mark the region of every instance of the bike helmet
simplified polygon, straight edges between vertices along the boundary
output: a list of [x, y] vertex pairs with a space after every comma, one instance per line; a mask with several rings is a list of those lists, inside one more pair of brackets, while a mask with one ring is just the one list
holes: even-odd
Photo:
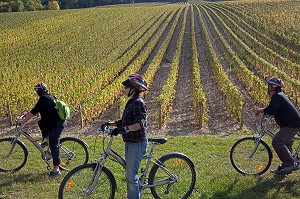
[[277, 87], [282, 88], [284, 85], [284, 83], [281, 79], [274, 77], [269, 79], [268, 78], [267, 83], [270, 85], [274, 85], [272, 86]]
[[130, 88], [133, 88], [139, 93], [147, 90], [147, 84], [145, 80], [141, 75], [137, 74], [133, 74], [129, 76], [126, 80], [122, 82], [123, 85]]
[[39, 83], [38, 83], [34, 86], [34, 90], [36, 91], [39, 96], [43, 95], [48, 93], [48, 90], [46, 84], [45, 84], [41, 82]]

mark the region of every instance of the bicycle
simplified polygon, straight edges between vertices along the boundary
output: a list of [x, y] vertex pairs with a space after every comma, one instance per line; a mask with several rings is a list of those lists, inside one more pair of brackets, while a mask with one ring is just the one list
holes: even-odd
[[[28, 157], [29, 153], [27, 147], [24, 142], [20, 141], [20, 136], [24, 136], [28, 140], [41, 152], [41, 157], [47, 165], [47, 169], [51, 171], [50, 161], [52, 158], [51, 153], [49, 147], [44, 148], [38, 143], [43, 139], [35, 139], [23, 130], [23, 126], [16, 123], [15, 128], [16, 133], [13, 136], [0, 139], [0, 172], [14, 172], [19, 170], [26, 164]], [[82, 140], [78, 138], [74, 137], [65, 137], [60, 139], [60, 142], [59, 146], [61, 163], [60, 165], [60, 169], [65, 170], [70, 170], [75, 167], [82, 164], [86, 164], [89, 158], [88, 145]], [[19, 117], [22, 118], [23, 116]]]
[[[164, 155], [154, 161], [153, 155], [155, 146], [167, 142], [167, 138], [149, 138], [148, 141], [150, 143], [150, 152], [143, 156], [143, 160], [146, 160], [145, 165], [146, 166], [140, 169], [141, 174], [139, 178], [141, 196], [145, 188], [150, 188], [152, 194], [156, 199], [165, 198], [180, 198], [184, 199], [189, 197], [194, 188], [196, 180], [196, 174], [194, 164], [190, 158], [182, 153], [174, 152]], [[63, 179], [59, 188], [58, 197], [59, 199], [68, 198], [99, 198], [112, 199], [114, 198], [117, 185], [113, 174], [108, 168], [104, 166], [106, 160], [109, 156], [125, 168], [126, 162], [121, 156], [111, 149], [111, 147], [114, 137], [111, 133], [113, 129], [106, 127], [102, 129], [103, 135], [103, 143], [106, 138], [110, 137], [106, 150], [103, 145], [104, 154], [100, 156], [97, 162], [92, 163], [79, 166], [70, 171]], [[153, 164], [148, 177], [146, 178], [151, 162]]]
[[[233, 166], [238, 172], [242, 174], [255, 175], [261, 175], [265, 173], [270, 167], [272, 162], [273, 156], [272, 152], [269, 146], [262, 138], [266, 135], [272, 138], [274, 137], [274, 133], [271, 132], [268, 128], [269, 121], [271, 117], [270, 115], [262, 115], [260, 122], [260, 128], [256, 130], [256, 134], [252, 137], [246, 137], [239, 140], [232, 146], [230, 153], [230, 159]], [[295, 162], [299, 165], [300, 161], [298, 158], [298, 154], [300, 150], [300, 142], [298, 146], [293, 156], [297, 161]], [[292, 140], [300, 140], [300, 137], [296, 137]]]

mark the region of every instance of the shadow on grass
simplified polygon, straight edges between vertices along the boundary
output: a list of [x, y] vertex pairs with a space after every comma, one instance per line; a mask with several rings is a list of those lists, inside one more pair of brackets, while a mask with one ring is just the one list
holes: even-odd
[[[235, 179], [235, 181], [230, 185], [226, 191], [218, 192], [217, 192], [210, 197], [210, 198], [215, 199], [244, 199], [265, 198], [277, 198], [278, 195], [282, 189], [286, 192], [287, 191], [292, 195], [297, 198], [300, 198], [300, 194], [298, 193], [294, 193], [293, 195], [293, 191], [292, 189], [294, 185], [298, 185], [296, 182], [292, 181], [282, 181], [287, 177], [283, 175], [274, 175], [274, 177], [270, 179], [266, 179], [262, 177], [259, 177], [259, 178], [255, 186], [254, 186], [249, 189], [241, 190], [240, 194], [235, 195], [231, 193], [234, 187], [237, 183], [239, 179]], [[270, 196], [270, 190], [275, 190]]]
[[1, 180], [0, 185], [0, 187], [11, 186], [16, 183], [29, 183], [34, 182], [32, 183], [41, 182], [48, 178], [48, 177], [47, 173], [43, 172], [39, 172], [41, 173], [25, 173], [27, 174], [22, 173], [18, 174], [14, 173], [2, 173], [0, 176]]

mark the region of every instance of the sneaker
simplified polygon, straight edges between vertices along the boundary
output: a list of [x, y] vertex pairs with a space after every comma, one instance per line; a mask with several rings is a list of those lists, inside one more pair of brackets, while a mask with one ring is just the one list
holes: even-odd
[[58, 176], [61, 175], [60, 171], [56, 171], [55, 173], [55, 171], [51, 171], [49, 175], [49, 178], [53, 178]]
[[288, 167], [284, 167], [276, 172], [274, 173], [283, 174], [289, 174], [293, 172], [291, 171], [295, 171], [300, 169], [300, 166], [298, 164], [294, 164], [294, 165]]
[[274, 169], [269, 172], [276, 173], [277, 173], [281, 170], [285, 168], [282, 166], [278, 166], [277, 169]]
[[48, 142], [46, 141], [43, 142], [39, 145], [43, 148], [47, 147], [48, 146]]

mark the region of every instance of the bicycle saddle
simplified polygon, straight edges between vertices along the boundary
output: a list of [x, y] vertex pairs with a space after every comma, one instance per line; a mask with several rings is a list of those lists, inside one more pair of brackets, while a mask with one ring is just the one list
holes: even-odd
[[161, 144], [163, 144], [167, 142], [167, 138], [162, 138], [164, 137], [160, 138], [148, 138], [148, 141], [151, 142], [155, 142]]

